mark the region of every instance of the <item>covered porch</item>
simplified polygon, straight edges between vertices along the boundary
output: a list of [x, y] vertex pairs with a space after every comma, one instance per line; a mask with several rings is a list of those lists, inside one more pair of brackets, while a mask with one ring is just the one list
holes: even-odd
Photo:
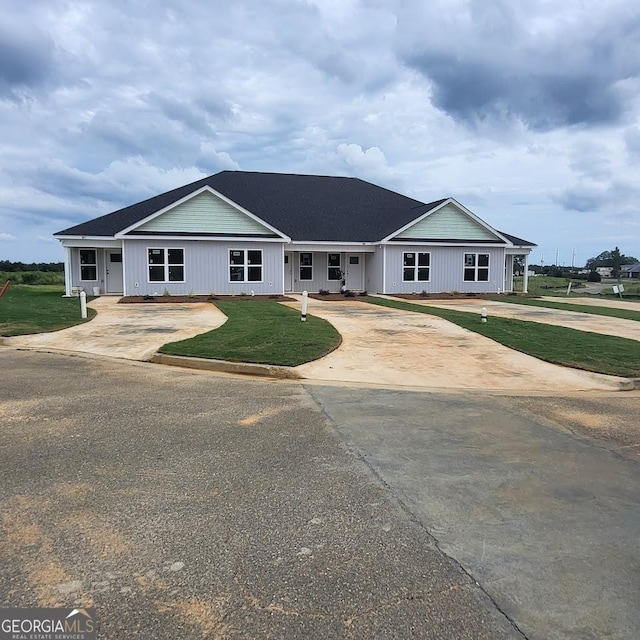
[[521, 262], [523, 271], [523, 293], [528, 293], [528, 264], [530, 251], [525, 252], [521, 249], [507, 249], [505, 252], [505, 265], [504, 292], [514, 292], [514, 278]]
[[375, 251], [374, 247], [358, 245], [346, 245], [342, 246], [313, 244], [305, 245], [296, 243], [284, 247], [284, 292], [294, 292], [299, 293], [306, 290], [312, 292], [326, 291], [336, 293], [345, 290], [360, 292], [366, 290], [366, 255]]
[[81, 290], [90, 295], [102, 295], [106, 294], [119, 295], [124, 295], [124, 261], [121, 240], [62, 240], [65, 253], [65, 296], [77, 295]]

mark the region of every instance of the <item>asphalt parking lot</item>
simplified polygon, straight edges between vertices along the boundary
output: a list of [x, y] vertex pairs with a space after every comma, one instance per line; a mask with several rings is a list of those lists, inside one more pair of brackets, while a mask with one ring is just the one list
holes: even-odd
[[640, 393], [580, 394], [569, 397], [418, 392], [251, 380], [147, 364], [0, 349], [3, 380], [0, 389], [0, 607], [96, 605], [101, 638], [517, 638], [546, 639], [636, 638], [639, 624], [640, 480], [635, 424], [640, 406]]
[[333, 426], [301, 385], [235, 379], [141, 363], [128, 363], [0, 349], [3, 382], [0, 388], [0, 514], [0, 606], [96, 606], [100, 639], [273, 638], [519, 638], [520, 634], [460, 566], [441, 552], [419, 522], [405, 510], [362, 460], [344, 448]]

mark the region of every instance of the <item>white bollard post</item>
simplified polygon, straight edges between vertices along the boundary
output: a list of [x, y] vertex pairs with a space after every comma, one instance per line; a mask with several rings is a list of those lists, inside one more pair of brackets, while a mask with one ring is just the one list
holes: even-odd
[[482, 323], [486, 323], [487, 321], [487, 311], [486, 307], [483, 307], [481, 310], [481, 321]]
[[571, 280], [568, 285], [567, 291], [566, 295], [569, 296], [571, 292], [572, 284]]
[[304, 322], [306, 321], [307, 312], [308, 300], [308, 293], [305, 289], [302, 294], [301, 318], [301, 321]]
[[80, 301], [81, 312], [81, 316], [84, 320], [88, 317], [87, 316], [86, 293], [82, 290], [79, 295]]

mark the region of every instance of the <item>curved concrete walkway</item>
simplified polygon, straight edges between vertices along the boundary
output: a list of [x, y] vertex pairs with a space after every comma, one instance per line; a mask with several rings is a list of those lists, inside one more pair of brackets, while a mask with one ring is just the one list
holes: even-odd
[[[491, 300], [471, 299], [449, 300], [445, 301], [416, 298], [408, 300], [391, 296], [382, 296], [387, 298], [399, 300], [413, 304], [480, 314], [483, 307], [487, 309], [489, 317], [493, 315], [508, 318], [554, 325], [584, 331], [627, 338], [640, 341], [640, 322], [607, 316], [592, 315], [587, 313], [567, 311], [558, 309], [524, 305], [513, 303], [505, 303]], [[552, 298], [553, 302], [565, 302], [564, 299]], [[588, 304], [587, 301], [575, 304]], [[639, 307], [631, 308], [640, 311]]]
[[[619, 388], [621, 379], [556, 366], [510, 349], [480, 335], [433, 316], [380, 307], [356, 301], [323, 301], [310, 298], [308, 312], [332, 323], [343, 337], [343, 343], [338, 349], [321, 359], [294, 368], [304, 377], [309, 379], [426, 388], [528, 391], [553, 391], [610, 390]], [[299, 308], [300, 301], [287, 305]]]
[[148, 360], [164, 343], [185, 339], [219, 327], [227, 320], [226, 316], [211, 303], [180, 303], [118, 304], [118, 297], [99, 297], [88, 304], [99, 313], [90, 322], [55, 332], [4, 338], [3, 343], [9, 346], [72, 351], [137, 360]]

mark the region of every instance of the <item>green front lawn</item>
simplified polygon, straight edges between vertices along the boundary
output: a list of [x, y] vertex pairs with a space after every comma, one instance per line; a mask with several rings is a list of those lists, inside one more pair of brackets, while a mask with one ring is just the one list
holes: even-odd
[[80, 317], [80, 303], [78, 298], [62, 298], [64, 290], [57, 286], [43, 286], [11, 285], [7, 291], [0, 299], [0, 336], [12, 336], [39, 333], [53, 331], [65, 328], [88, 321], [96, 315], [95, 310], [88, 308], [88, 318], [85, 320]]
[[175, 355], [288, 366], [296, 366], [320, 358], [338, 347], [341, 342], [341, 336], [331, 324], [319, 318], [307, 315], [307, 322], [301, 322], [299, 312], [273, 301], [245, 301], [220, 301], [215, 304], [228, 318], [225, 324], [214, 330], [189, 339], [166, 344], [160, 349], [161, 353]]
[[510, 348], [552, 363], [584, 370], [611, 375], [626, 377], [640, 377], [640, 342], [624, 338], [599, 334], [539, 323], [492, 316], [483, 324], [478, 313], [463, 312], [428, 306], [417, 305], [407, 302], [370, 297], [365, 301], [377, 305], [436, 316], [492, 339]]
[[550, 308], [589, 314], [612, 317], [637, 321], [640, 321], [640, 304], [637, 311], [625, 309], [612, 308], [588, 305], [582, 305], [529, 298], [524, 298], [517, 296], [497, 296], [489, 298], [499, 302]]

